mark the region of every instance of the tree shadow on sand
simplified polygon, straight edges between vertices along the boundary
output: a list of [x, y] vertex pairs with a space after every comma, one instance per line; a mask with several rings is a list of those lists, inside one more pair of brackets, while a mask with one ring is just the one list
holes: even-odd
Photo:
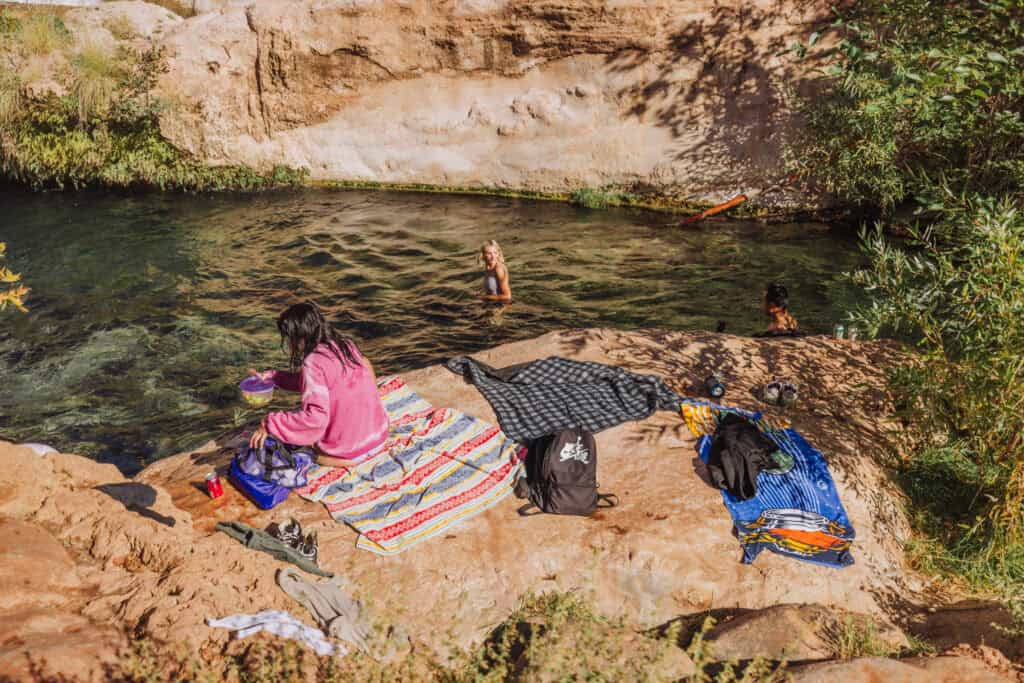
[[[895, 362], [899, 352], [898, 344], [887, 342], [843, 342], [823, 336], [799, 338], [747, 338], [707, 332], [676, 332], [657, 329], [640, 333], [620, 333], [603, 330], [580, 330], [567, 333], [561, 343], [568, 356], [591, 344], [599, 345], [612, 362], [637, 373], [657, 375], [679, 395], [708, 401], [703, 380], [714, 371], [728, 387], [725, 396], [717, 401], [720, 405], [745, 409], [790, 422], [812, 445], [822, 452], [830, 466], [841, 474], [845, 486], [897, 516], [896, 502], [902, 498], [890, 474], [886, 491], [878, 490], [876, 477], [868, 476], [868, 468], [893, 464], [898, 424], [893, 417], [893, 404], [886, 390], [885, 368]], [[660, 413], [637, 424], [627, 438], [638, 447], [661, 440], [669, 429], [685, 440], [692, 438], [681, 418]], [[790, 408], [773, 407], [759, 400], [765, 384], [775, 378], [785, 379], [799, 386], [799, 400]]]

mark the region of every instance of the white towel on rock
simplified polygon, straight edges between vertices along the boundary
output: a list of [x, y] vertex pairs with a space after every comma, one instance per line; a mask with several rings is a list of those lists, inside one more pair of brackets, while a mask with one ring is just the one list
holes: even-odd
[[207, 625], [214, 628], [224, 628], [232, 631], [232, 637], [236, 639], [244, 638], [263, 630], [285, 638], [299, 641], [311, 647], [318, 655], [325, 656], [334, 655], [341, 656], [347, 654], [347, 649], [344, 645], [328, 640], [321, 631], [300, 621], [288, 612], [277, 610], [266, 610], [253, 615], [239, 614], [219, 619], [206, 619]]

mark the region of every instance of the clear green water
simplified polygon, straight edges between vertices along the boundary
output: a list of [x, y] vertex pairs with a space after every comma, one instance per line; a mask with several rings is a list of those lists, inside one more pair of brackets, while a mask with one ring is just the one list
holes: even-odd
[[[32, 287], [29, 315], [7, 312], [0, 316], [0, 439], [41, 442], [114, 462], [129, 472], [152, 460], [190, 447], [250, 416], [237, 398], [237, 384], [248, 366], [275, 367], [285, 363], [273, 321], [288, 304], [309, 298], [324, 306], [384, 373], [405, 371], [463, 353], [561, 328], [599, 326], [626, 328], [712, 329], [723, 319], [732, 333], [752, 333], [761, 328], [760, 295], [766, 282], [775, 278], [789, 285], [794, 313], [809, 331], [825, 332], [847, 307], [851, 293], [838, 274], [859, 263], [855, 240], [814, 224], [709, 223], [698, 229], [676, 229], [665, 215], [622, 211], [589, 211], [555, 203], [436, 195], [317, 191], [233, 197], [32, 193], [0, 189], [0, 240], [8, 243], [7, 263]], [[479, 302], [482, 275], [475, 256], [480, 243], [493, 236], [504, 244], [515, 302], [503, 311]]]

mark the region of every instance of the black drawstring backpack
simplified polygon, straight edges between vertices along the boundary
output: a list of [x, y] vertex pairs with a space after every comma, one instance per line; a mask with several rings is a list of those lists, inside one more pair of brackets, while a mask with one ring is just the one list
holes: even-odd
[[[528, 516], [542, 512], [554, 514], [590, 516], [596, 508], [613, 508], [619, 500], [613, 494], [599, 494], [597, 480], [597, 453], [595, 440], [590, 432], [577, 428], [572, 428], [534, 440], [530, 445], [526, 460], [526, 496], [531, 501], [519, 508], [519, 515]], [[539, 510], [531, 512], [531, 507]]]

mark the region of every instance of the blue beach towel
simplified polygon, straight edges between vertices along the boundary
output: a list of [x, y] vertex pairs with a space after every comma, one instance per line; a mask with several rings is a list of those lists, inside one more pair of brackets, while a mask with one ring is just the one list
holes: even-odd
[[756, 497], [741, 501], [722, 490], [723, 500], [732, 517], [743, 552], [742, 562], [750, 563], [765, 549], [802, 560], [833, 567], [846, 567], [854, 562], [850, 549], [855, 533], [839, 497], [824, 457], [794, 429], [770, 423], [759, 414], [691, 400], [682, 404], [682, 412], [692, 432], [699, 437], [697, 447], [699, 456], [706, 463], [709, 455], [715, 424], [722, 413], [731, 412], [749, 419], [786, 454], [793, 458], [793, 468], [782, 474], [762, 472], [758, 475]]

